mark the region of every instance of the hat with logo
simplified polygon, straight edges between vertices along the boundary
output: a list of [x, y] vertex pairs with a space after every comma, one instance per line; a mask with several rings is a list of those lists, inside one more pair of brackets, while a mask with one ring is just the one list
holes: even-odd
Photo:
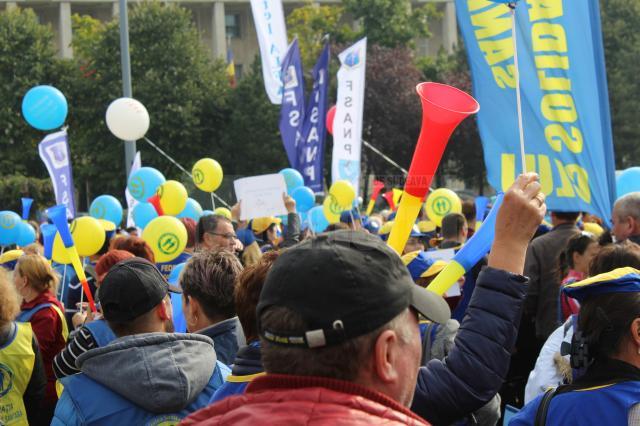
[[442, 260], [435, 260], [429, 256], [426, 252], [418, 250], [408, 253], [402, 256], [403, 263], [405, 264], [411, 275], [414, 281], [420, 278], [430, 277], [439, 273], [447, 264], [447, 262]]
[[348, 224], [350, 224], [354, 221], [361, 220], [361, 217], [357, 209], [353, 209], [351, 210], [343, 211], [340, 215], [340, 222]]
[[155, 265], [145, 259], [136, 257], [116, 263], [106, 274], [99, 290], [99, 298], [104, 316], [107, 321], [122, 322], [130, 321], [150, 311], [162, 301], [168, 292], [181, 293], [179, 288], [169, 285]]
[[386, 241], [393, 227], [394, 223], [393, 221], [388, 221], [382, 225], [379, 231], [379, 235], [382, 240]]
[[[334, 345], [372, 332], [390, 321], [409, 306], [433, 322], [443, 322], [450, 318], [450, 310], [443, 298], [415, 285], [407, 269], [398, 255], [378, 237], [363, 232], [342, 230], [316, 236], [283, 252], [275, 262], [266, 279], [257, 308], [258, 324], [261, 336], [265, 339], [276, 344], [313, 348]], [[284, 332], [263, 327], [260, 316], [267, 310], [274, 306], [287, 308], [299, 314], [307, 325], [307, 329]]]
[[0, 266], [10, 271], [12, 271], [17, 263], [18, 258], [22, 256], [25, 253], [21, 250], [18, 249], [14, 250], [10, 250], [5, 252], [0, 255]]

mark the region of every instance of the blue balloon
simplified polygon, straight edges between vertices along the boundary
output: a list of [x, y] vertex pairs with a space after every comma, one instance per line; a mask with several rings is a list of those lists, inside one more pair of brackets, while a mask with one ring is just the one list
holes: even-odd
[[324, 214], [322, 206], [317, 206], [312, 208], [308, 212], [308, 218], [309, 224], [311, 229], [316, 233], [324, 232], [329, 225], [329, 223]]
[[97, 219], [104, 219], [114, 223], [118, 227], [122, 221], [123, 213], [123, 208], [118, 199], [110, 195], [101, 195], [94, 199], [90, 206], [89, 212], [91, 216]]
[[22, 204], [22, 219], [24, 220], [28, 220], [29, 218], [30, 211], [32, 204], [34, 200], [31, 198], [22, 197], [24, 198], [21, 198]]
[[31, 88], [24, 97], [22, 103], [22, 112], [25, 119], [31, 126], [39, 130], [47, 131], [61, 127], [64, 123], [68, 113], [68, 107], [67, 102], [63, 94], [55, 87], [44, 85]]
[[165, 177], [156, 169], [149, 167], [142, 167], [130, 175], [129, 178], [127, 187], [132, 197], [137, 200], [143, 202], [147, 202], [148, 199], [155, 194], [158, 187], [166, 181]]
[[183, 262], [174, 266], [168, 278], [168, 282], [172, 285], [177, 286], [179, 286], [179, 280], [180, 274], [184, 268], [186, 263], [187, 262]]
[[70, 232], [69, 225], [67, 221], [67, 207], [64, 205], [57, 205], [52, 207], [47, 210], [47, 214], [49, 218], [53, 223], [56, 227], [57, 230], [60, 235], [64, 245], [67, 248], [74, 246], [74, 242]]
[[287, 189], [287, 192], [290, 196], [294, 190], [300, 187], [304, 186], [304, 180], [301, 174], [297, 170], [290, 168], [286, 168], [278, 172], [284, 177]]
[[202, 215], [203, 216], [215, 215], [214, 211], [210, 210], [203, 210]]
[[296, 208], [298, 212], [308, 212], [315, 204], [315, 194], [310, 188], [302, 186], [297, 188], [291, 192], [291, 196], [296, 202]]
[[174, 327], [174, 331], [177, 333], [187, 333], [187, 326], [186, 319], [183, 312], [182, 305], [182, 294], [170, 292], [170, 297], [172, 304], [172, 312], [173, 316], [172, 319]]
[[34, 228], [28, 223], [23, 221], [18, 224], [19, 231], [18, 236], [16, 240], [16, 245], [21, 247], [26, 246], [35, 242], [36, 236], [36, 232]]
[[484, 196], [479, 196], [475, 198], [476, 217], [476, 221], [483, 221], [484, 219], [486, 210], [489, 203], [489, 198], [488, 198]]
[[616, 185], [617, 199], [624, 195], [632, 192], [636, 192], [640, 191], [640, 167], [632, 167], [623, 171], [616, 179]]
[[20, 225], [22, 221], [20, 217], [17, 213], [10, 211], [0, 211], [0, 245], [4, 246], [8, 245], [15, 244], [19, 237], [20, 229]]
[[495, 227], [497, 215], [501, 205], [504, 195], [501, 191], [497, 196], [492, 208], [480, 228], [471, 238], [456, 254], [453, 259], [463, 266], [465, 271], [469, 271], [479, 260], [489, 252], [495, 236]]
[[195, 200], [188, 197], [186, 205], [182, 212], [181, 212], [175, 217], [180, 218], [190, 218], [197, 222], [203, 214], [203, 210], [200, 204]]
[[153, 205], [149, 203], [138, 203], [133, 209], [132, 213], [134, 222], [138, 228], [144, 229], [149, 222], [159, 216]]
[[44, 255], [48, 260], [52, 260], [53, 245], [55, 237], [57, 230], [55, 226], [51, 224], [44, 224], [39, 228], [42, 234], [44, 249]]

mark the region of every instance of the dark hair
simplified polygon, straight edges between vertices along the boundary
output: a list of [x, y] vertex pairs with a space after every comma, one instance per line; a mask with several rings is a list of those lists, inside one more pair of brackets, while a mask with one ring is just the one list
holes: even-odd
[[562, 212], [552, 211], [551, 214], [558, 218], [558, 219], [569, 222], [575, 222], [578, 218], [580, 214], [580, 212]]
[[589, 269], [589, 275], [592, 276], [608, 272], [621, 267], [632, 267], [640, 270], [640, 246], [627, 240], [621, 243], [608, 245], [601, 248], [598, 254], [591, 261]]
[[588, 233], [581, 233], [570, 238], [565, 248], [559, 258], [559, 265], [560, 279], [564, 278], [570, 269], [574, 268], [573, 257], [574, 253], [583, 254], [592, 243], [597, 243], [596, 237]]
[[124, 250], [129, 252], [136, 256], [147, 260], [155, 264], [155, 257], [151, 248], [142, 238], [134, 236], [119, 236], [111, 240], [110, 250]]
[[462, 213], [467, 221], [467, 223], [475, 223], [476, 217], [476, 208], [474, 200], [467, 200], [462, 203]]
[[235, 308], [247, 342], [255, 341], [259, 338], [257, 327], [256, 309], [259, 299], [260, 293], [268, 273], [280, 253], [277, 251], [271, 251], [264, 254], [256, 264], [246, 268], [238, 275], [235, 286], [234, 295]]
[[463, 228], [466, 223], [465, 216], [459, 213], [450, 213], [445, 216], [442, 220], [442, 234], [443, 238], [448, 239], [457, 238], [460, 232]]
[[236, 278], [242, 270], [242, 266], [236, 255], [226, 250], [208, 250], [197, 253], [188, 260], [180, 276], [180, 282], [184, 295], [196, 298], [209, 319], [213, 320], [219, 317], [229, 318], [233, 317], [235, 313], [233, 295]]
[[193, 248], [195, 245], [195, 236], [197, 223], [193, 219], [189, 218], [181, 218], [179, 219], [183, 224], [187, 232], [187, 237], [188, 235], [187, 241], [186, 248]]
[[331, 232], [341, 230], [350, 229], [348, 225], [344, 223], [340, 222], [339, 222], [332, 224], [328, 225], [324, 232]]
[[612, 293], [593, 296], [584, 301], [581, 307], [579, 318], [579, 328], [585, 337], [589, 352], [589, 356], [597, 360], [610, 358], [620, 352], [621, 344], [629, 333], [630, 324], [636, 319], [640, 317], [640, 293]]
[[217, 215], [209, 215], [201, 216], [197, 224], [195, 232], [195, 240], [196, 244], [201, 244], [203, 240], [204, 234], [208, 232], [215, 232], [220, 222], [226, 222], [231, 223], [231, 221], [223, 216]]

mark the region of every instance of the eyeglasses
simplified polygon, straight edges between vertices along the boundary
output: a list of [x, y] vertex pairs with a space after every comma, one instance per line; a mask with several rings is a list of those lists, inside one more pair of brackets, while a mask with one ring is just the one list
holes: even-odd
[[228, 240], [237, 240], [238, 238], [236, 234], [232, 233], [228, 233], [224, 234], [212, 232], [206, 232], [209, 234], [222, 237]]

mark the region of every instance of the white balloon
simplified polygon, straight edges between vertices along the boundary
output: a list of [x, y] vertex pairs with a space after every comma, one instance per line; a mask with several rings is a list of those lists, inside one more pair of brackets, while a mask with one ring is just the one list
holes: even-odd
[[106, 112], [106, 122], [111, 133], [121, 140], [128, 141], [136, 140], [144, 137], [149, 128], [150, 120], [148, 112], [143, 104], [135, 99], [123, 97], [115, 100], [110, 104]]

